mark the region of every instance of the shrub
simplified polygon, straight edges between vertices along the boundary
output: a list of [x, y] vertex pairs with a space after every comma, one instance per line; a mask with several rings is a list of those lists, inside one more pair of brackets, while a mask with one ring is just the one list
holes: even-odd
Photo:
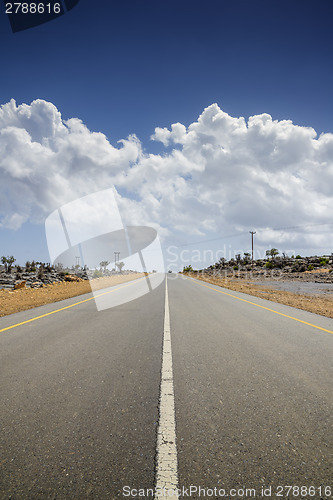
[[309, 264], [307, 270], [310, 271], [314, 269], [314, 267], [311, 263], [310, 266]]
[[238, 270], [239, 268], [236, 264], [234, 267], [233, 265], [233, 270]]
[[99, 270], [96, 269], [93, 274], [92, 278], [98, 278], [103, 276], [103, 273]]
[[273, 266], [272, 262], [266, 262], [264, 266], [265, 268], [272, 269], [273, 267]]
[[302, 257], [300, 255], [296, 255], [296, 259], [301, 259]]

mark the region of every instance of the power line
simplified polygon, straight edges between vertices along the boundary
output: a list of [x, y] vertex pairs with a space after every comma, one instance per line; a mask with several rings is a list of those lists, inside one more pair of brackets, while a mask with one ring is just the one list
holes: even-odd
[[[186, 246], [190, 246], [199, 244], [212, 242], [220, 240], [229, 239], [243, 235], [247, 234], [247, 231], [242, 231], [240, 232], [231, 234], [223, 236], [219, 236], [215, 238], [208, 239], [195, 241], [196, 242], [185, 243], [177, 245], [172, 245], [177, 248], [181, 248]], [[300, 225], [294, 226], [289, 226], [277, 228], [270, 228], [261, 230], [257, 230], [258, 234], [270, 231], [278, 231], [283, 230], [303, 228], [310, 227], [328, 226], [333, 225], [333, 221], [328, 223], [322, 223], [316, 224], [318, 223]], [[162, 249], [166, 249], [170, 246], [166, 247], [162, 247]]]

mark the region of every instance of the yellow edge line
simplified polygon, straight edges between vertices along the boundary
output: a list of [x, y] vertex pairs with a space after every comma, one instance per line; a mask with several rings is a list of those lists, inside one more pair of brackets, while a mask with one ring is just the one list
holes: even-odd
[[291, 319], [323, 331], [333, 334], [333, 331], [326, 329], [291, 316], [285, 314], [274, 310], [269, 308], [255, 303], [248, 300], [244, 299], [223, 291], [212, 287], [201, 283], [197, 280], [193, 278], [190, 279], [200, 285], [218, 292], [236, 299], [250, 304], [255, 306], [285, 317]]
[[[0, 333], [11, 329], [31, 322], [48, 316], [56, 313], [70, 308], [86, 302], [92, 300], [96, 298], [113, 292], [120, 289], [131, 285], [133, 283], [146, 278], [144, 277], [145, 278], [141, 278], [134, 280], [130, 281], [128, 284], [114, 288], [114, 289], [89, 298], [78, 302], [68, 306], [55, 310], [50, 312], [30, 319], [10, 326], [2, 329], [1, 328]], [[67, 300], [69, 299], [65, 299], [63, 300]], [[49, 304], [44, 304], [47, 305]]]

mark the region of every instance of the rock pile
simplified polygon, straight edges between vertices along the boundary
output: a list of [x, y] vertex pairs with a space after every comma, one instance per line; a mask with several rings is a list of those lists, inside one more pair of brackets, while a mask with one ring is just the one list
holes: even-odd
[[0, 289], [41, 288], [45, 286], [59, 282], [80, 282], [101, 277], [117, 275], [124, 275], [133, 273], [133, 271], [122, 271], [121, 273], [107, 270], [102, 272], [101, 270], [67, 269], [56, 269], [52, 266], [44, 264], [40, 264], [34, 267], [25, 267], [23, 268], [19, 266], [12, 268], [10, 273], [6, 273], [4, 266], [0, 266]]
[[0, 268], [0, 288], [7, 289], [36, 288], [40, 288], [53, 283], [62, 282], [76, 282], [88, 280], [88, 276], [86, 271], [81, 270], [73, 272], [73, 270], [64, 270], [58, 271], [51, 267], [47, 269], [40, 266], [38, 269], [34, 270], [23, 268], [18, 269], [14, 267], [11, 271], [11, 273], [5, 273], [4, 268]]
[[333, 283], [333, 254], [330, 256], [315, 256], [303, 258], [299, 256], [293, 257], [277, 257], [266, 259], [255, 260], [252, 265], [249, 258], [242, 259], [239, 257], [228, 261], [222, 258], [220, 261], [199, 272], [203, 273], [210, 276], [242, 278], [249, 279], [263, 279], [268, 278], [272, 279], [293, 280], [297, 280], [321, 283]]

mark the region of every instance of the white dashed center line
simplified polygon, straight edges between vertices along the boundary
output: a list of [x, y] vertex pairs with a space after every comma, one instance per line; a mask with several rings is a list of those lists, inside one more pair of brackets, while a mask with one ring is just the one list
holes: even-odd
[[157, 439], [157, 455], [156, 478], [156, 490], [155, 499], [166, 498], [178, 498], [177, 490], [178, 486], [177, 456], [176, 439], [175, 414], [173, 377], [170, 326], [169, 304], [168, 299], [167, 277], [166, 276], [164, 329], [162, 367], [160, 396], [159, 417], [159, 423]]

